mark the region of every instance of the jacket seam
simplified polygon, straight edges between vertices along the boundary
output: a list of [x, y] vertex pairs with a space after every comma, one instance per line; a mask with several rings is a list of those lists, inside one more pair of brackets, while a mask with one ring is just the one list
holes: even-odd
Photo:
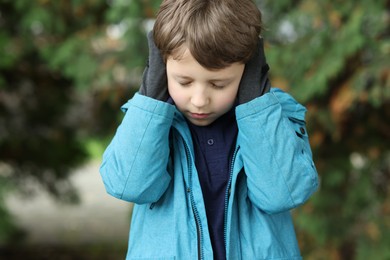
[[[284, 122], [284, 124], [286, 124], [286, 120], [290, 120], [287, 116], [286, 118], [283, 110], [283, 106], [281, 104], [280, 100], [275, 93], [272, 93], [280, 105], [281, 113], [281, 118]], [[292, 192], [290, 187], [287, 182], [285, 177], [284, 174], [282, 174], [284, 182], [289, 191], [289, 196], [291, 201], [293, 205], [293, 207], [296, 207], [297, 205], [294, 200], [292, 196]], [[272, 154], [274, 155], [275, 153], [273, 149], [273, 146], [270, 145], [268, 140], [267, 138], [267, 143], [268, 143], [272, 150]], [[279, 170], [280, 168], [280, 167], [277, 161], [277, 159], [276, 161], [273, 155], [273, 159], [278, 166]], [[297, 108], [295, 105], [295, 109], [294, 114], [298, 113], [297, 112]], [[295, 129], [293, 129], [293, 135], [295, 139]], [[291, 129], [287, 127], [285, 127], [288, 129]], [[264, 128], [263, 125], [262, 128]]]
[[244, 115], [239, 115], [237, 116], [237, 120], [241, 120], [251, 116], [254, 115], [261, 113], [261, 112], [270, 107], [281, 103], [279, 101], [276, 96], [273, 92], [272, 94], [277, 100], [277, 102], [269, 103], [265, 104], [267, 105], [265, 106], [260, 109], [252, 103], [254, 101], [250, 101], [250, 102], [246, 104], [251, 107], [251, 112], [244, 112]]
[[127, 176], [123, 191], [122, 190], [121, 199], [124, 199], [124, 194], [127, 189], [129, 181], [130, 176], [134, 165], [138, 156], [140, 147], [143, 142], [145, 135], [153, 118], [153, 115], [155, 115], [151, 112], [152, 115], [149, 120], [145, 128], [141, 139], [140, 140], [139, 144], [136, 150], [135, 157], [127, 173]]
[[[275, 158], [274, 154], [275, 154], [274, 148], [272, 146], [269, 142], [269, 140], [265, 135], [265, 130], [263, 126], [261, 127], [263, 131], [262, 132], [263, 138], [266, 138], [268, 146], [269, 147], [270, 147], [272, 154], [272, 161], [277, 165], [279, 173], [280, 171], [281, 173], [281, 168], [278, 162]], [[287, 182], [285, 177], [284, 174], [281, 174], [282, 177], [285, 184], [288, 189], [289, 193], [289, 197], [293, 205], [293, 207], [296, 207], [296, 204], [292, 197], [292, 194], [291, 189]]]
[[[159, 106], [156, 104], [153, 109], [146, 109], [136, 104], [131, 104], [132, 107], [137, 108], [149, 114], [161, 116], [161, 117], [171, 120], [173, 119], [173, 114], [175, 113], [172, 113], [172, 116], [168, 116], [163, 114], [164, 113], [157, 113], [159, 112], [158, 109], [155, 109]], [[128, 111], [124, 112], [127, 113], [127, 112]]]

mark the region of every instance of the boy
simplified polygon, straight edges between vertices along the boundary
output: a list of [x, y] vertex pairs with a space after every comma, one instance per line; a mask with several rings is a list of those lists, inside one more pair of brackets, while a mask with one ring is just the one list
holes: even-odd
[[101, 173], [107, 192], [118, 198], [135, 203], [132, 220], [127, 259], [301, 259], [289, 210], [305, 202], [318, 186], [317, 173], [313, 162], [304, 120], [305, 109], [287, 94], [277, 89], [270, 89], [262, 40], [259, 36], [261, 29], [261, 14], [252, 0], [164, 0], [161, 6], [152, 33], [148, 33], [149, 57], [140, 91], [121, 108], [127, 113], [102, 158]]

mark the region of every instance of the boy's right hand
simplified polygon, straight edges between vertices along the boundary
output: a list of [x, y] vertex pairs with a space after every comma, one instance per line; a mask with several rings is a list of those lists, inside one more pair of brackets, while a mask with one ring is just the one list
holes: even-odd
[[241, 79], [239, 88], [238, 93], [238, 103], [241, 104], [248, 102], [270, 91], [271, 85], [268, 78], [268, 73], [269, 67], [266, 61], [264, 50], [263, 39], [259, 38], [256, 50], [249, 61], [245, 65], [244, 73]]
[[152, 31], [147, 34], [148, 39], [149, 55], [146, 67], [143, 74], [141, 88], [140, 86], [139, 92], [140, 94], [159, 100], [163, 101], [167, 101], [169, 96], [167, 86], [166, 65], [163, 60], [160, 51], [156, 46], [154, 42], [153, 35]]

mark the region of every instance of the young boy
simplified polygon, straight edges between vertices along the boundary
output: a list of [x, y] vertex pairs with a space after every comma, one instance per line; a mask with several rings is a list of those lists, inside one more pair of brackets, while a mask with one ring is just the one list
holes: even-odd
[[289, 211], [305, 202], [317, 188], [318, 182], [304, 121], [305, 109], [290, 96], [278, 89], [270, 89], [262, 40], [259, 36], [261, 31], [261, 14], [252, 0], [165, 0], [162, 4], [152, 32], [148, 34], [149, 58], [140, 91], [121, 108], [126, 114], [113, 139], [102, 157], [101, 173], [107, 192], [118, 198], [135, 203], [132, 219], [127, 259], [301, 259], [292, 221]]

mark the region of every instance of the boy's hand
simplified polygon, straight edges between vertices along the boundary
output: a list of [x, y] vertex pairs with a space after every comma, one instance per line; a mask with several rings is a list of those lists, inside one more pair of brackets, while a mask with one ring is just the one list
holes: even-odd
[[271, 86], [268, 77], [268, 73], [269, 67], [266, 61], [264, 52], [263, 39], [259, 37], [257, 48], [254, 53], [251, 59], [246, 63], [243, 75], [241, 79], [239, 88], [238, 93], [238, 99], [239, 105], [250, 101], [268, 92], [269, 92]]
[[153, 36], [153, 32], [149, 32], [147, 36], [148, 39], [149, 55], [146, 67], [143, 74], [142, 83], [138, 93], [158, 100], [165, 101], [169, 98], [167, 86], [166, 65], [163, 60], [160, 51], [156, 46], [154, 42]]

